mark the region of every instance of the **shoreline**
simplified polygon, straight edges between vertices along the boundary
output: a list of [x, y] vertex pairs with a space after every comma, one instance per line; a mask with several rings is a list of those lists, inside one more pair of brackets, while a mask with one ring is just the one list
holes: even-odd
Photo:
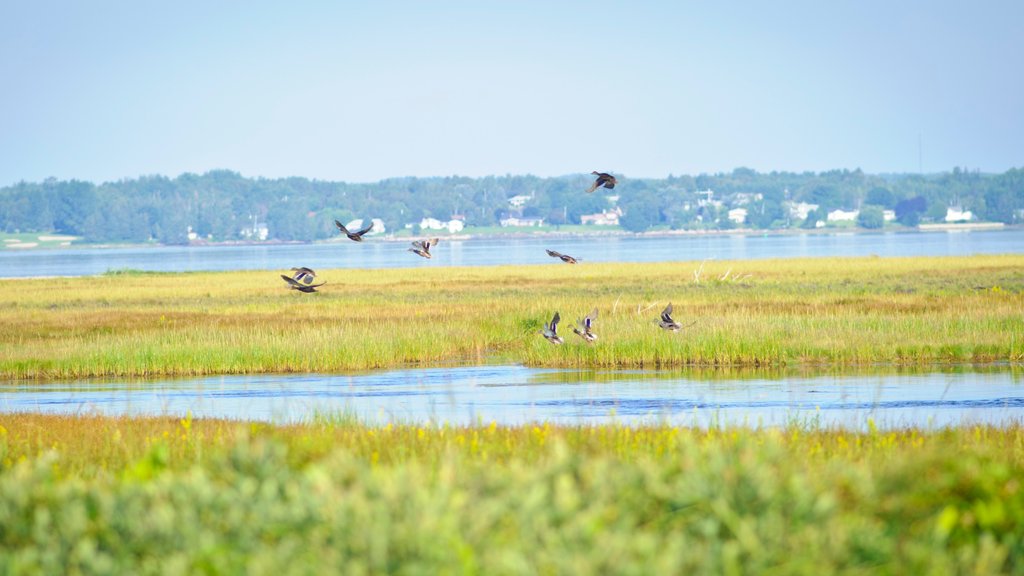
[[[566, 231], [552, 230], [537, 232], [475, 233], [446, 234], [436, 230], [416, 235], [401, 236], [387, 235], [367, 238], [367, 242], [408, 242], [416, 238], [436, 236], [445, 241], [463, 241], [543, 238], [643, 238], [741, 236], [805, 236], [903, 234], [970, 231], [1010, 231], [1024, 227], [1024, 225], [1008, 225], [998, 222], [959, 224], [923, 224], [913, 228], [901, 227], [883, 229], [845, 228], [810, 229], [771, 229], [767, 230], [747, 228], [703, 230], [699, 229], [659, 230], [640, 232], [631, 232], [623, 230]], [[344, 239], [340, 238], [308, 241], [286, 240], [250, 241], [246, 240], [208, 241], [193, 241], [187, 244], [137, 243], [64, 244], [59, 246], [4, 246], [20, 253], [43, 251], [69, 251], [95, 249], [135, 249], [176, 247], [194, 248], [248, 246], [308, 245], [341, 243]]]

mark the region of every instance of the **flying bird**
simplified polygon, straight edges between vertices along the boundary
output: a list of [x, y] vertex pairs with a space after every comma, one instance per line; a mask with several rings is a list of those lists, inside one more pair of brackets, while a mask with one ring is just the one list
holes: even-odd
[[552, 320], [540, 333], [550, 342], [557, 345], [563, 344], [564, 340], [559, 336], [557, 334], [557, 325], [560, 320], [559, 312], [556, 312]]
[[438, 237], [422, 241], [412, 241], [412, 248], [407, 249], [410, 251], [420, 256], [428, 259], [432, 258], [430, 251], [431, 246], [436, 246], [439, 241]]
[[583, 338], [588, 343], [592, 343], [597, 340], [597, 335], [592, 332], [592, 324], [598, 315], [598, 311], [596, 307], [582, 320], [578, 322], [578, 327], [573, 327], [573, 332]]
[[302, 282], [307, 285], [312, 283], [316, 276], [316, 272], [307, 267], [300, 267], [296, 268], [294, 267], [290, 269], [293, 271], [292, 279]]
[[677, 332], [682, 328], [681, 324], [674, 320], [671, 316], [673, 310], [673, 306], [670, 302], [661, 314], [659, 324], [660, 327], [668, 331]]
[[597, 188], [602, 187], [609, 189], [613, 189], [617, 183], [617, 179], [613, 176], [607, 173], [601, 173], [594, 171], [591, 174], [598, 176], [595, 181], [586, 191], [588, 193], [594, 192]]
[[361, 242], [364, 235], [373, 229], [373, 222], [368, 226], [362, 230], [355, 232], [351, 232], [339, 221], [335, 219], [335, 223], [342, 233], [343, 233], [350, 239], [354, 241]]
[[311, 285], [304, 284], [293, 278], [283, 274], [280, 276], [288, 283], [290, 288], [305, 293], [311, 293], [316, 292], [316, 288], [324, 285], [327, 282], [323, 282], [319, 284]]
[[564, 262], [570, 264], [576, 264], [579, 259], [574, 257], [551, 250], [546, 250], [547, 254], [552, 257], [561, 259]]

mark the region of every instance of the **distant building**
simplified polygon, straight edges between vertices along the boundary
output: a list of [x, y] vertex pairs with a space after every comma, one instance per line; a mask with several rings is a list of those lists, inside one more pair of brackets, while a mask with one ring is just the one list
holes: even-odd
[[533, 198], [532, 192], [530, 195], [518, 195], [508, 198], [508, 202], [511, 207], [516, 208], [520, 208]]
[[581, 224], [585, 225], [606, 226], [614, 226], [619, 225], [619, 219], [622, 214], [622, 210], [616, 207], [611, 210], [604, 210], [600, 213], [580, 216]]
[[502, 227], [536, 227], [543, 226], [544, 218], [525, 218], [513, 216], [508, 217], [500, 220], [499, 222]]
[[423, 218], [420, 223], [420, 230], [446, 230], [451, 233], [456, 233], [462, 231], [465, 226], [464, 220], [454, 219], [445, 222], [432, 218]]
[[969, 221], [973, 219], [973, 215], [971, 211], [967, 210], [963, 210], [959, 207], [948, 207], [945, 219], [946, 222], [954, 222]]
[[828, 213], [827, 217], [827, 221], [830, 222], [855, 221], [859, 214], [859, 210], [846, 211], [839, 208]]
[[735, 208], [728, 211], [728, 219], [738, 224], [742, 224], [745, 222], [748, 215], [748, 210], [745, 208]]
[[820, 206], [818, 204], [814, 204], [803, 202], [797, 203], [787, 203], [791, 218], [801, 220], [806, 220], [810, 212], [817, 210]]
[[760, 193], [736, 193], [734, 197], [734, 205], [741, 206], [746, 205], [753, 201], [758, 201], [763, 199], [763, 195]]
[[894, 221], [896, 219], [896, 215], [894, 210], [883, 210], [883, 218], [886, 222], [890, 221]]

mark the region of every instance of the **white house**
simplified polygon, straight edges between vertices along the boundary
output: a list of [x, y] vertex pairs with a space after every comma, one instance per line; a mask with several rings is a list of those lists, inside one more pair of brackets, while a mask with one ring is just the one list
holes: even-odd
[[735, 208], [728, 211], [728, 219], [738, 224], [743, 224], [746, 220], [749, 211], [745, 208]]
[[[461, 232], [465, 227], [464, 219], [456, 218], [448, 221], [442, 221], [432, 218], [425, 218], [420, 221], [419, 226], [421, 230], [446, 230], [451, 233]], [[411, 223], [405, 225], [405, 229], [411, 229], [416, 225]]]
[[820, 206], [818, 204], [814, 204], [803, 202], [797, 203], [788, 203], [789, 213], [792, 218], [802, 220], [806, 220], [810, 212], [817, 210]]
[[883, 210], [883, 217], [885, 222], [893, 221], [897, 218], [894, 210]]
[[543, 226], [544, 218], [522, 218], [514, 216], [510, 216], [499, 221], [499, 222], [502, 227], [536, 227]]
[[519, 208], [526, 204], [525, 203], [533, 198], [532, 194], [528, 195], [518, 195], [508, 198], [508, 202], [510, 206], [514, 208]]
[[604, 210], [600, 213], [585, 215], [581, 215], [580, 219], [582, 225], [611, 226], [615, 226], [619, 224], [619, 219], [622, 214], [622, 210], [617, 207], [610, 211]]
[[846, 210], [837, 209], [828, 213], [827, 217], [827, 221], [832, 222], [851, 221], [855, 221], [859, 214], [859, 210], [845, 211]]
[[971, 211], [967, 210], [963, 210], [959, 207], [948, 207], [945, 219], [946, 222], [950, 222], [969, 221], [973, 219], [973, 215]]
[[447, 224], [438, 220], [434, 218], [423, 218], [420, 223], [420, 228], [423, 230], [442, 230], [447, 228]]
[[740, 206], [746, 205], [754, 201], [758, 201], [763, 199], [763, 195], [760, 193], [736, 193], [734, 199], [734, 204]]

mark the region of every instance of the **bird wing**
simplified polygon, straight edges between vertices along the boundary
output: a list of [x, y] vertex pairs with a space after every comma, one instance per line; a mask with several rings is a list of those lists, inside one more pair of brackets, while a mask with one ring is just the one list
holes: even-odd
[[561, 258], [563, 255], [558, 252], [552, 250], [548, 250], [546, 249], [547, 254], [552, 257], [559, 258]]
[[591, 193], [595, 191], [600, 185], [600, 179], [597, 179], [586, 191], [587, 193]]
[[671, 323], [675, 321], [671, 318], [671, 314], [673, 310], [673, 307], [671, 303], [669, 303], [662, 313], [661, 317], [663, 321]]
[[412, 241], [412, 243], [411, 243], [413, 247], [421, 250], [424, 249], [424, 243], [421, 241]]
[[348, 234], [348, 230], [347, 229], [340, 221], [336, 220], [335, 219], [335, 223], [342, 233]]
[[371, 221], [371, 224], [367, 227], [360, 231], [353, 233], [357, 236], [361, 237], [373, 229], [374, 225]]
[[428, 239], [424, 244], [424, 248], [429, 251], [430, 248], [437, 245], [439, 242], [439, 238]]
[[302, 284], [297, 281], [294, 279], [286, 275], [282, 274], [281, 277], [283, 279], [290, 285], [296, 287], [302, 287]]
[[597, 318], [598, 314], [598, 308], [594, 308], [584, 319], [585, 326], [588, 333], [591, 330], [592, 322]]
[[557, 325], [560, 321], [560, 316], [558, 312], [556, 312], [549, 326], [549, 329], [552, 334], [556, 334], [557, 329]]

